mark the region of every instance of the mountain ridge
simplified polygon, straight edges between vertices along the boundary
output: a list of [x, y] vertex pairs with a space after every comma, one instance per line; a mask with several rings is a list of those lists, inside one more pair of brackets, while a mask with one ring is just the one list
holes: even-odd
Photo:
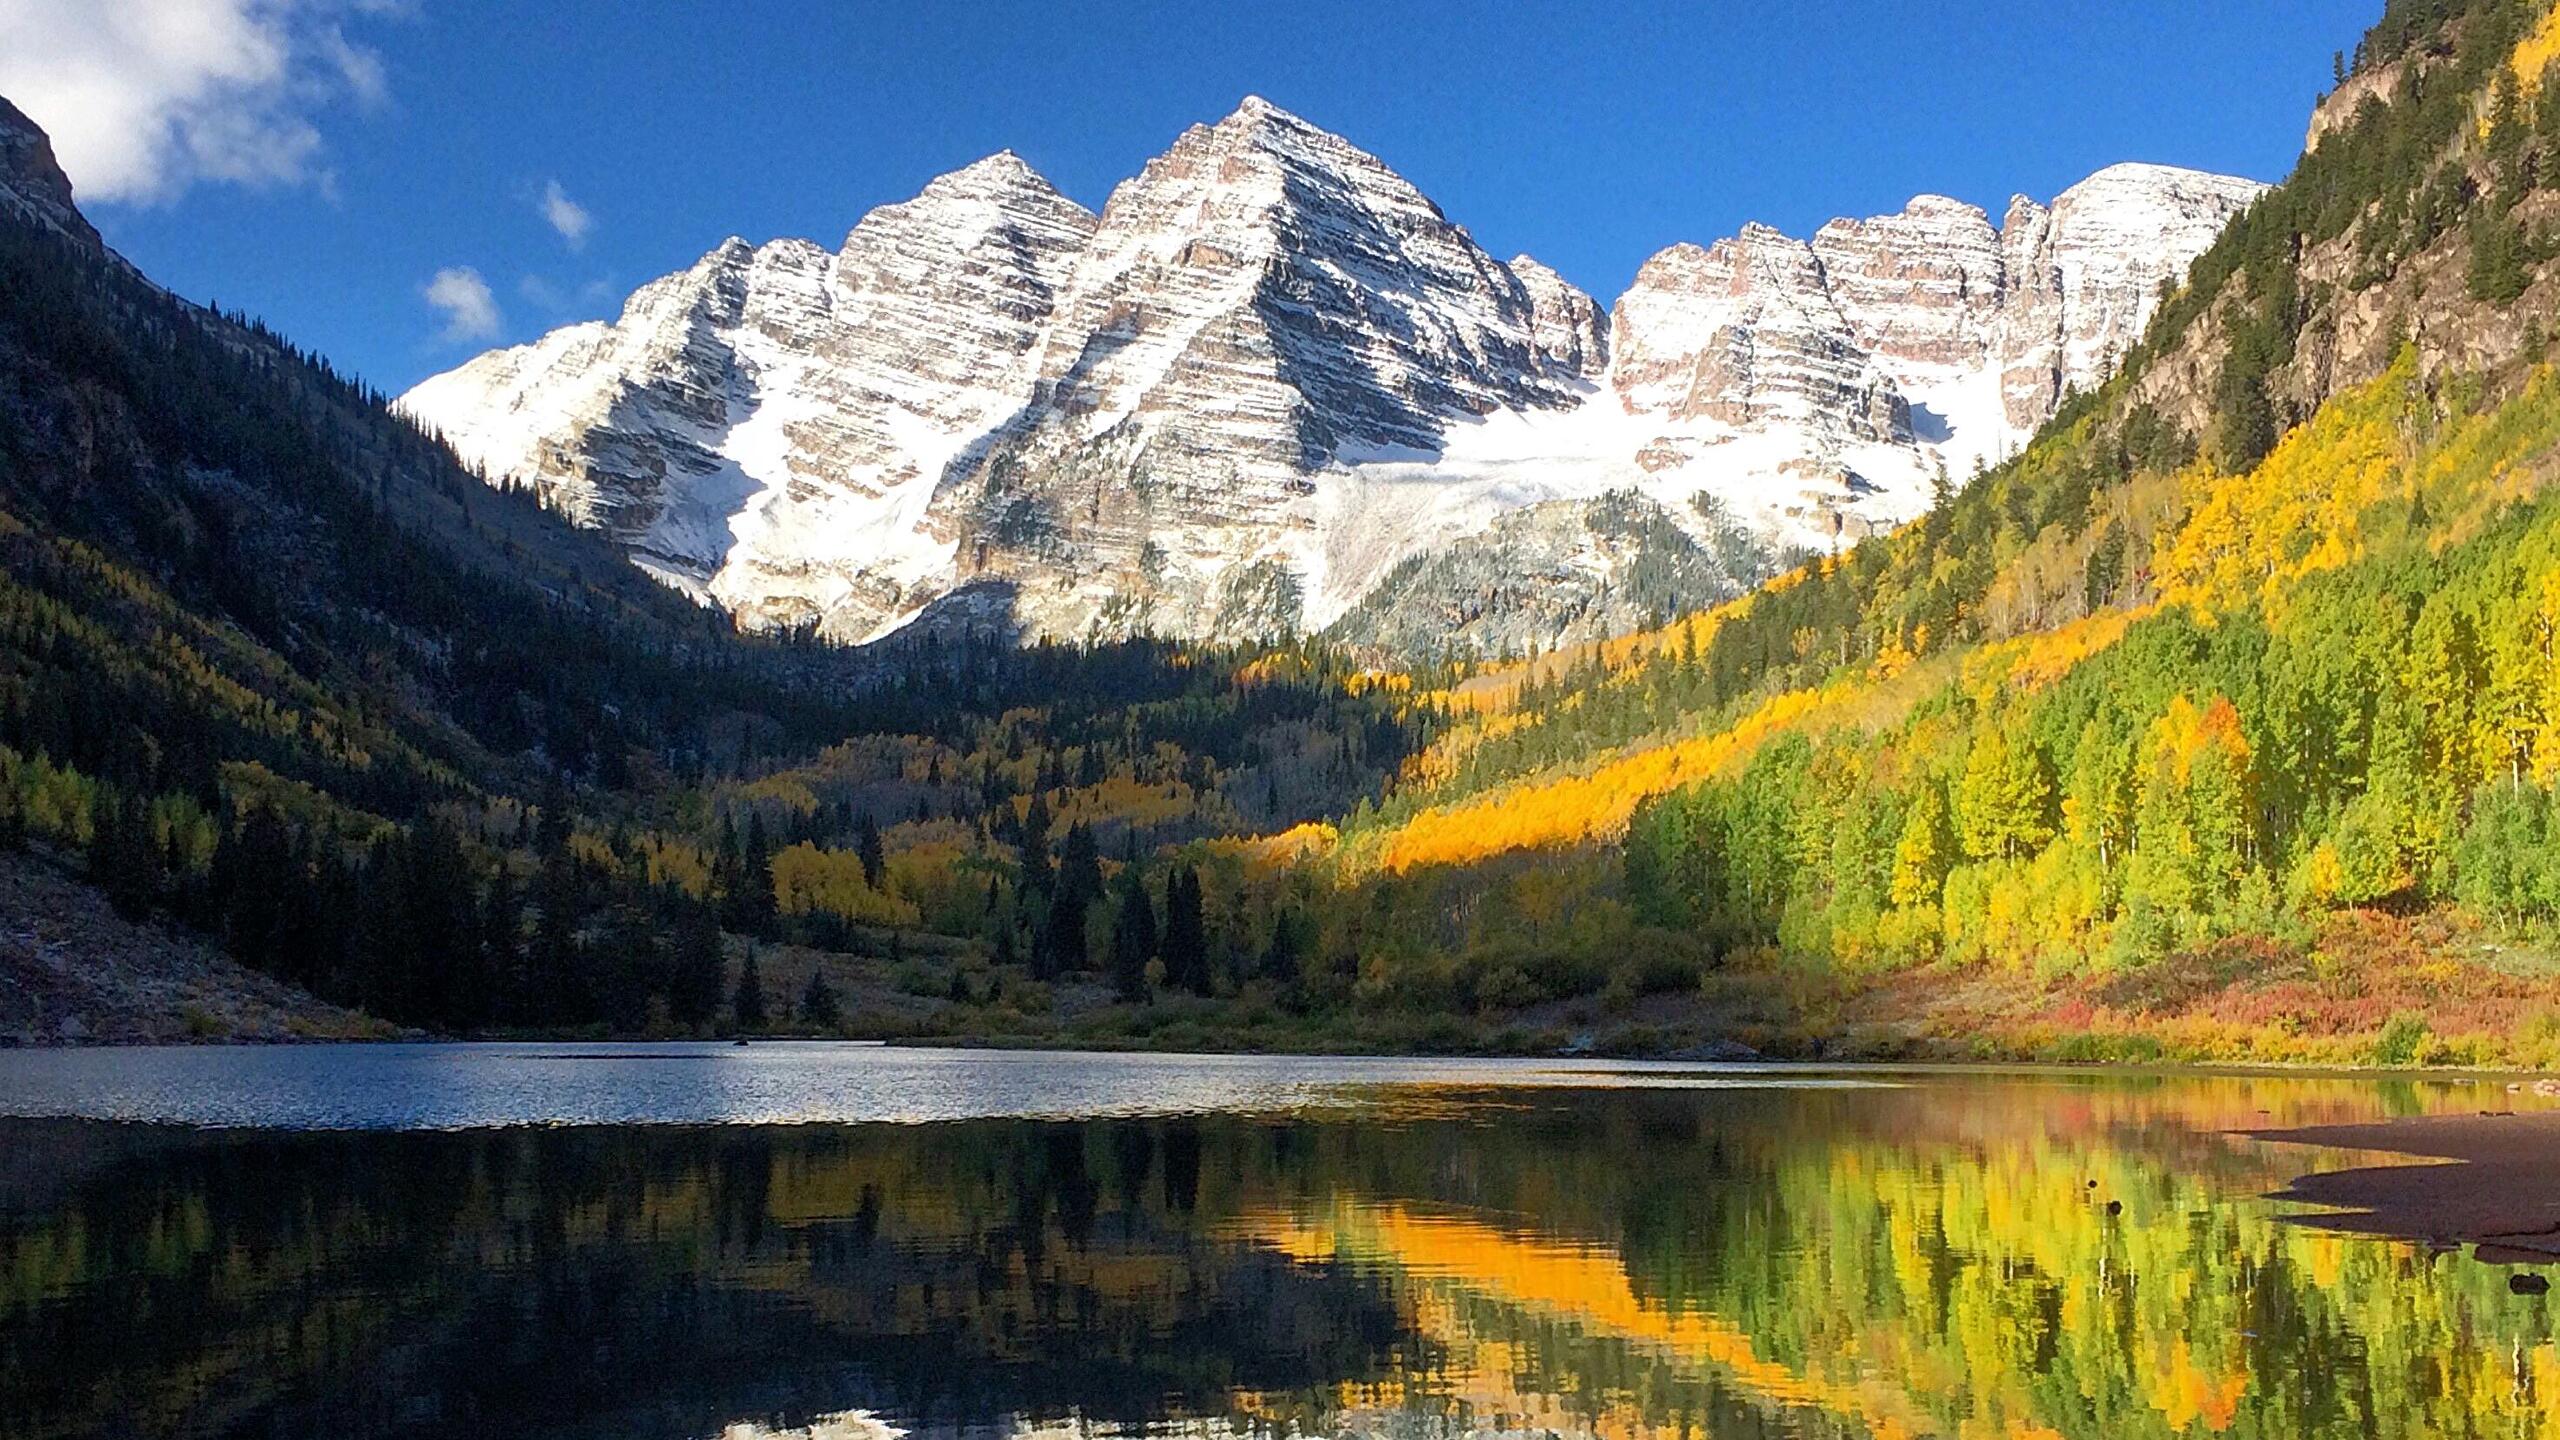
[[[1656, 256], [1617, 307], [1605, 307], [1536, 260], [1497, 261], [1379, 158], [1256, 96], [1221, 120], [1191, 127], [1093, 213], [1073, 205], [1010, 152], [962, 168], [857, 224], [832, 263], [815, 248], [747, 267], [744, 296], [701, 348], [661, 338], [677, 322], [640, 304], [676, 277], [641, 288], [618, 322], [571, 327], [421, 382], [400, 403], [501, 483], [529, 483], [559, 509], [615, 534], [651, 572], [756, 624], [807, 625], [840, 640], [876, 639], [972, 581], [1007, 582], [1025, 634], [1271, 635], [1331, 626], [1416, 552], [1485, 533], [1493, 517], [1525, 505], [1640, 493], [1702, 545], [1722, 538], [1692, 503], [1705, 490], [1776, 550], [1829, 544], [1905, 520], [1928, 502], [1937, 466], [1962, 472], [2013, 447], [2071, 389], [2093, 384], [2190, 253], [2263, 186], [2159, 166], [2109, 166], [2047, 206], [2019, 198], [2001, 230], [1978, 208], [1924, 195], [1897, 216], [1833, 222], [1801, 242], [1758, 225], [1712, 247], [1676, 246]], [[943, 276], [878, 270], [869, 310], [845, 306], [842, 276], [880, 216], [1003, 243], [953, 247], [946, 270], [1000, 282], [974, 291]], [[834, 385], [832, 376], [939, 367], [959, 389]], [[1572, 614], [1608, 615], [1606, 568], [1582, 573]], [[611, 337], [691, 364], [656, 367], [609, 353]], [[1745, 577], [1700, 573], [1699, 604], [1736, 592]], [[962, 198], [993, 186], [993, 225], [970, 222]], [[1495, 644], [1500, 625], [1450, 636], [1460, 651]], [[1593, 638], [1571, 628], [1521, 638], [1546, 645]], [[1348, 516], [1380, 518], [1369, 534], [1344, 534]], [[777, 256], [779, 242], [707, 255]], [[2147, 229], [2162, 253], [2125, 253]]]

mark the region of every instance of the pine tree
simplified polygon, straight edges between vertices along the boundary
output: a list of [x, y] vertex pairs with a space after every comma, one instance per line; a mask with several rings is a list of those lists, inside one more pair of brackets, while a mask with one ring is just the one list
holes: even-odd
[[881, 888], [885, 880], [886, 862], [885, 851], [880, 830], [870, 814], [866, 811], [860, 818], [857, 830], [857, 853], [865, 875], [866, 882], [875, 890]]
[[1035, 790], [1021, 818], [1019, 844], [1028, 856], [1035, 853], [1041, 856], [1045, 865], [1049, 831], [1052, 823], [1052, 816], [1043, 793]]
[[697, 1029], [711, 1021], [719, 1006], [725, 971], [725, 956], [716, 913], [710, 904], [685, 902], [677, 910], [667, 998], [670, 1017], [678, 1025]]
[[772, 871], [772, 849], [760, 812], [751, 812], [742, 847], [737, 891], [732, 897], [732, 926], [749, 934], [765, 936], [772, 934], [776, 908]]
[[482, 896], [478, 920], [478, 942], [481, 982], [485, 988], [478, 1009], [479, 1024], [523, 1023], [524, 951], [522, 940], [522, 899], [513, 880], [502, 863], [493, 873]]
[[1085, 908], [1102, 897], [1104, 890], [1098, 848], [1089, 826], [1079, 823], [1071, 827], [1061, 848], [1061, 857], [1054, 890], [1062, 902], [1073, 907], [1080, 925]]
[[744, 858], [739, 835], [733, 816], [724, 811], [710, 864], [712, 892], [724, 907], [723, 916], [735, 923], [746, 885]]
[[527, 967], [525, 1018], [532, 1023], [547, 1025], [583, 1023], [591, 1017], [578, 934], [583, 919], [584, 899], [577, 864], [565, 848], [553, 848], [544, 853], [534, 888], [534, 927]]
[[1282, 987], [1292, 986], [1298, 981], [1301, 961], [1306, 950], [1301, 917], [1295, 909], [1283, 907], [1273, 917], [1273, 927], [1258, 968], [1265, 978]]
[[156, 907], [162, 891], [161, 852], [152, 835], [152, 823], [147, 803], [140, 796], [129, 794], [102, 794], [94, 809], [87, 869], [93, 881], [102, 889], [119, 915], [137, 919]]
[[813, 966], [799, 1001], [799, 1018], [805, 1023], [822, 1030], [834, 1030], [841, 1019], [838, 997], [820, 968]]
[[1056, 979], [1083, 968], [1085, 963], [1083, 924], [1085, 909], [1062, 894], [1052, 898], [1043, 910], [1034, 936], [1032, 966], [1033, 976], [1045, 980]]
[[1196, 871], [1187, 866], [1176, 867], [1168, 877], [1165, 920], [1160, 946], [1168, 984], [1202, 996], [1211, 993], [1211, 982], [1202, 890]]
[[2531, 281], [2527, 241], [2518, 222], [2509, 214], [2490, 208], [2475, 217], [2469, 229], [2470, 259], [2465, 278], [2471, 298], [2497, 305], [2510, 304], [2522, 296]]
[[733, 999], [733, 1014], [737, 1030], [751, 1033], [763, 1030], [768, 1024], [767, 1006], [756, 947], [749, 943], [744, 956]]
[[1117, 894], [1109, 967], [1114, 990], [1121, 999], [1134, 1002], [1146, 998], [1147, 965], [1157, 957], [1158, 933], [1154, 905], [1135, 866], [1123, 869], [1116, 884]]

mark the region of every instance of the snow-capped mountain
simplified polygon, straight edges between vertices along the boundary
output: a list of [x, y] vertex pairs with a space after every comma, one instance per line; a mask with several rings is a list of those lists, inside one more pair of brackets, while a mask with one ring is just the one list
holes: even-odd
[[[2105, 169], [2044, 207], [2021, 196], [1998, 228], [1980, 208], [1923, 196], [1897, 215], [1828, 224], [1809, 242], [1757, 226], [1710, 246], [1676, 245], [1650, 260], [1612, 313], [1534, 259], [1496, 260], [1382, 161], [1266, 102], [1251, 98], [1217, 125], [1194, 126], [1091, 215], [1007, 152], [933, 181], [914, 200], [872, 211], [833, 254], [807, 241], [726, 242], [689, 269], [640, 289], [616, 322], [575, 325], [423, 382], [400, 402], [497, 481], [535, 485], [569, 515], [610, 532], [652, 574], [761, 623], [811, 624], [846, 640], [884, 634], [956, 590], [1002, 594], [1030, 633], [1237, 636], [1329, 625], [1358, 609], [1362, 636], [1412, 634], [1415, 618], [1394, 615], [1399, 588], [1429, 578], [1432, 614], [1466, 613], [1507, 644], [1520, 627], [1448, 593], [1453, 577], [1498, 566], [1502, 535], [1559, 536], [1578, 505], [1613, 539], [1558, 567], [1538, 613], [1579, 617], [1549, 641], [1623, 619], [1632, 602], [1605, 596], [1649, 553], [1709, 599], [1752, 578], [1733, 558], [1735, 522], [1770, 545], [1826, 544], [1916, 515], [1940, 466], [1959, 477], [2016, 447], [2073, 387], [2095, 383], [2139, 332], [2159, 292], [2263, 186], [2139, 164]], [[1667, 531], [1621, 520], [1632, 497], [1696, 544], [1672, 561], [1636, 541]], [[1405, 565], [1465, 540], [1468, 565]], [[1532, 528], [1495, 522], [1534, 504], [1545, 518]]]
[[830, 623], [857, 636], [941, 593], [953, 547], [925, 534], [926, 511], [945, 465], [1019, 410], [1033, 376], [1027, 365], [1096, 220], [1007, 152], [932, 181], [914, 200], [873, 210], [834, 253], [799, 239], [752, 247], [732, 237], [693, 266], [635, 292], [617, 322], [570, 325], [531, 345], [489, 353], [413, 389], [401, 402], [489, 475], [535, 486], [575, 520], [607, 530], [651, 573], [763, 623]]

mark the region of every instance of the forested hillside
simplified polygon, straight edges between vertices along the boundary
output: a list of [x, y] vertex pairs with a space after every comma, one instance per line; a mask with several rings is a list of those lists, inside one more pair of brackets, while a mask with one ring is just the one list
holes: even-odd
[[2560, 392], [2545, 360], [2560, 182], [2560, 13], [2524, 0], [2391, 5], [2314, 123], [2315, 148], [2200, 261], [2113, 382], [2069, 406], [2024, 456], [1946, 497], [1928, 517], [1656, 634], [1465, 680], [1446, 696], [1458, 718], [1384, 807], [1349, 819], [1325, 862], [1334, 880], [1437, 919], [1438, 985], [1457, 998], [1564, 996], [1606, 975], [1621, 1025], [1694, 1013], [1684, 995], [1749, 995], [1746, 1021], [1793, 1045], [1856, 1024], [1875, 1045], [1968, 1030], [1988, 1049], [2051, 1049], [2260, 1056], [2552, 1058], [2560, 1013], [2541, 939], [2559, 918], [2560, 501], [2550, 496]]
[[[374, 1014], [448, 1029], [681, 1026], [830, 1019], [824, 982], [772, 1000], [736, 979], [744, 936], [846, 948], [853, 923], [933, 924], [984, 972], [1018, 955], [1054, 972], [1099, 891], [1095, 853], [1278, 824], [1338, 808], [1393, 773], [1418, 732], [1319, 653], [1257, 658], [1135, 643], [1102, 649], [1025, 648], [964, 619], [861, 654], [792, 637], [751, 638], [648, 581], [611, 550], [515, 493], [492, 489], [369, 394], [249, 323], [173, 299], [96, 245], [93, 234], [0, 211], [0, 845], [31, 846], [87, 875], [127, 914], [208, 932], [248, 964]], [[900, 891], [886, 889], [882, 830], [896, 838]]]

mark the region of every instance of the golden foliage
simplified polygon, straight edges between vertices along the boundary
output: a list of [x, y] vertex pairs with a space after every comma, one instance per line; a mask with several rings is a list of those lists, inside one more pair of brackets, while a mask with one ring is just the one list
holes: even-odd
[[900, 897], [881, 893], [868, 885], [858, 853], [821, 848], [803, 840], [772, 856], [772, 873], [777, 907], [785, 916], [820, 912], [857, 922], [891, 925], [911, 925], [918, 922], [917, 906]]
[[711, 892], [711, 872], [709, 860], [697, 845], [652, 832], [642, 837], [639, 846], [647, 880], [653, 886], [671, 886], [696, 899], [706, 898]]
[[2518, 43], [2510, 57], [2511, 68], [2523, 95], [2529, 98], [2537, 93], [2545, 75], [2553, 64], [2560, 61], [2560, 5], [2555, 5], [2545, 13], [2536, 25]]
[[1962, 659], [1961, 676], [1965, 688], [1986, 704], [2004, 690], [2033, 693], [2056, 683], [2079, 664], [2118, 642], [2133, 625], [2157, 612], [2156, 604], [2127, 609], [2103, 611], [2052, 629], [1983, 647]]
[[[1113, 774], [1093, 784], [1057, 792], [1051, 801], [1057, 824], [1088, 823], [1118, 820], [1142, 827], [1167, 823], [1194, 814], [1200, 799], [1190, 785], [1174, 779], [1151, 783], [1126, 774]], [[1018, 798], [1019, 807], [1027, 810], [1028, 798]]]
[[2415, 352], [2405, 350], [2390, 369], [2373, 381], [2331, 399], [2306, 423], [2291, 432], [2247, 475], [2225, 476], [2201, 460], [2179, 476], [2189, 506], [2186, 520], [2159, 542], [2154, 564], [2164, 602], [2190, 607], [2201, 620], [2251, 606], [2279, 624], [2294, 583], [2307, 575], [2346, 566], [2364, 553], [2359, 520], [2367, 508], [2387, 495], [2407, 493], [2405, 427], [2416, 395]]
[[1293, 863], [1317, 857], [1330, 852], [1339, 842], [1340, 834], [1336, 826], [1321, 822], [1308, 822], [1249, 842], [1257, 857], [1277, 863]]
[[1717, 773], [1749, 755], [1763, 741], [1784, 728], [1801, 724], [1828, 700], [1837, 698], [1834, 689], [1792, 692], [1770, 699], [1729, 729], [1625, 752], [1587, 773], [1529, 780], [1503, 787], [1457, 805], [1425, 809], [1386, 836], [1375, 857], [1378, 868], [1398, 873], [1422, 865], [1470, 863], [1513, 851], [1567, 846], [1618, 837], [1641, 801]]

